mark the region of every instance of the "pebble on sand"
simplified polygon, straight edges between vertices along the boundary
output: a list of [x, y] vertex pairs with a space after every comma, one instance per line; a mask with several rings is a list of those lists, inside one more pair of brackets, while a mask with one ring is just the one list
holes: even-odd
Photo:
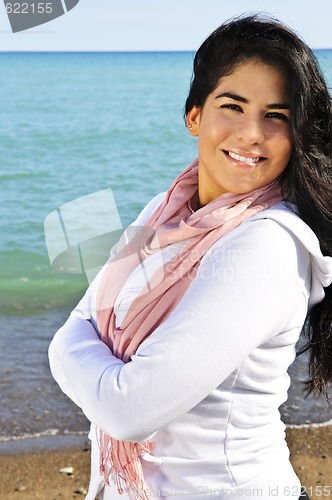
[[65, 473], [69, 475], [72, 475], [74, 470], [73, 467], [63, 467], [65, 468], [60, 468], [59, 471], [61, 473]]

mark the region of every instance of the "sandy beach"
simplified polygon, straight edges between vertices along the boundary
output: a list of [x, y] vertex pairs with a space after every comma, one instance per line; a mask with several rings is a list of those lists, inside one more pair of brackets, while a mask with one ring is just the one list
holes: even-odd
[[[0, 488], [0, 500], [64, 500], [84, 498], [88, 485], [89, 480], [90, 456], [88, 444], [85, 440], [81, 446], [69, 449], [63, 448], [59, 450], [26, 452], [18, 454], [0, 454], [0, 471], [1, 475]], [[323, 426], [319, 427], [295, 428], [287, 428], [287, 438], [291, 452], [291, 461], [301, 481], [312, 500], [318, 500], [324, 498], [332, 498], [332, 426]], [[69, 468], [68, 472], [59, 470]]]

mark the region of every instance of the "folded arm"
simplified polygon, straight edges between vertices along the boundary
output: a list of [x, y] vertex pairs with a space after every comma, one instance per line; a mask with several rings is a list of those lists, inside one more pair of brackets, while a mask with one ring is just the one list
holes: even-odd
[[[229, 376], [253, 349], [284, 330], [295, 308], [303, 298], [304, 280], [309, 264], [309, 259], [302, 246], [274, 221], [262, 220], [249, 223], [234, 236], [228, 237], [202, 260], [198, 273], [184, 296], [170, 315], [141, 345], [129, 363], [125, 364], [113, 355], [110, 349], [103, 343], [86, 313], [88, 306], [83, 300], [64, 326], [56, 334], [50, 346], [50, 361], [52, 373], [63, 391], [79, 405], [90, 420], [114, 438], [132, 441], [143, 441], [160, 428], [189, 411]], [[302, 269], [298, 269], [298, 253], [302, 253], [301, 262], [306, 262]]]

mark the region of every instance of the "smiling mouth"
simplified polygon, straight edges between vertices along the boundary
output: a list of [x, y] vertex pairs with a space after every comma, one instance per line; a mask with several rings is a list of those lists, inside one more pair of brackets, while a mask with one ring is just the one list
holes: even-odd
[[237, 162], [242, 163], [249, 165], [255, 165], [267, 159], [266, 157], [261, 157], [257, 156], [253, 157], [247, 157], [241, 156], [233, 152], [225, 150], [223, 150], [224, 153], [231, 158]]

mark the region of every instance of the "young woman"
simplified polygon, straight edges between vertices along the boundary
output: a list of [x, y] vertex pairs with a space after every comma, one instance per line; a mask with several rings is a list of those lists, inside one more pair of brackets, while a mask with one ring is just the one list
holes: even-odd
[[291, 30], [276, 21], [252, 15], [227, 22], [208, 37], [196, 54], [192, 82], [185, 109], [186, 123], [190, 134], [198, 138], [198, 158], [180, 174], [168, 190], [151, 201], [111, 253], [110, 259], [51, 344], [49, 353], [52, 373], [63, 391], [80, 407], [92, 423], [90, 437], [92, 441], [92, 471], [88, 499], [138, 498], [200, 499], [221, 498], [300, 498], [301, 485], [291, 465], [278, 408], [287, 397], [289, 382], [287, 371], [295, 356], [295, 346], [306, 320], [311, 356], [309, 389], [324, 392], [331, 377], [332, 338], [331, 333], [332, 230], [331, 99], [312, 52]]

